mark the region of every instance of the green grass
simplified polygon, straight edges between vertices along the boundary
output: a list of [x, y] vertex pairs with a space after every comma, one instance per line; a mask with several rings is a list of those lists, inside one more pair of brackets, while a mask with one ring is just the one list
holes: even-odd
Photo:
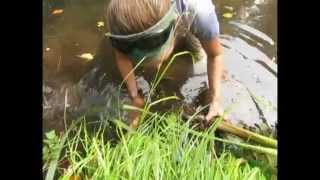
[[226, 150], [218, 155], [214, 147], [215, 142], [209, 138], [204, 138], [204, 136], [214, 136], [213, 131], [211, 130], [197, 134], [192, 132], [186, 123], [183, 123], [178, 114], [173, 113], [166, 115], [154, 115], [150, 120], [146, 121], [135, 131], [129, 129], [124, 132], [126, 126], [119, 121], [115, 121], [120, 139], [118, 143], [114, 145], [106, 140], [104, 136], [104, 129], [101, 128], [98, 132], [89, 134], [84, 121], [78, 126], [72, 132], [64, 146], [65, 150], [64, 155], [59, 158], [60, 160], [67, 159], [70, 164], [68, 169], [59, 169], [60, 175], [59, 179], [69, 179], [70, 176], [75, 175], [81, 176], [84, 179], [152, 179], [270, 179], [271, 174], [266, 173], [258, 166], [252, 165], [244, 158], [238, 158], [230, 152]]

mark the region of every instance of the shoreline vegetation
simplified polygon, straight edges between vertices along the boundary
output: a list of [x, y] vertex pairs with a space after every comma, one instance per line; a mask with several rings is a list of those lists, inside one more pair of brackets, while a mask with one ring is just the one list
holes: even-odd
[[[95, 132], [89, 132], [85, 118], [81, 118], [77, 121], [79, 125], [73, 124], [65, 134], [59, 137], [52, 131], [46, 134], [44, 150], [44, 163], [43, 172], [46, 172], [46, 179], [55, 179], [54, 177], [61, 179], [70, 179], [75, 176], [84, 179], [102, 179], [106, 178], [117, 179], [194, 179], [198, 178], [205, 179], [272, 179], [276, 177], [276, 173], [274, 161], [276, 156], [259, 152], [255, 152], [255, 149], [246, 149], [240, 146], [235, 149], [243, 151], [238, 155], [225, 145], [233, 145], [226, 140], [219, 142], [215, 134], [215, 128], [210, 128], [206, 131], [200, 132], [195, 131], [188, 127], [188, 123], [184, 123], [179, 114], [173, 113], [169, 114], [157, 115], [152, 116], [146, 121], [136, 130], [130, 129], [126, 124], [119, 120], [112, 121], [116, 126], [117, 141], [109, 141], [106, 137], [105, 127], [102, 125], [97, 128]], [[255, 154], [256, 158], [249, 158], [246, 154]], [[269, 157], [269, 162], [258, 157]], [[220, 148], [217, 147], [219, 143]]]

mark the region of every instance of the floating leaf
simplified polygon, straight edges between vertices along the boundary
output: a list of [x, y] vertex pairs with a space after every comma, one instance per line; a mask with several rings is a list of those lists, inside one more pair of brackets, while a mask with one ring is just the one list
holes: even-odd
[[52, 13], [53, 15], [57, 15], [63, 13], [63, 9], [55, 9]]
[[77, 56], [77, 57], [84, 59], [88, 61], [92, 60], [94, 57], [91, 53], [85, 53]]
[[228, 18], [232, 18], [233, 16], [233, 14], [231, 13], [225, 13], [224, 12], [223, 17]]
[[104, 26], [104, 22], [103, 21], [99, 21], [98, 23], [97, 21], [97, 27], [103, 27]]

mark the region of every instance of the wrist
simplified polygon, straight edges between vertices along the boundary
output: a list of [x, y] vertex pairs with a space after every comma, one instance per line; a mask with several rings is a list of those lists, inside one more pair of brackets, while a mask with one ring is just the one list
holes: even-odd
[[129, 95], [130, 98], [133, 99], [137, 98], [139, 96], [137, 92], [130, 92]]
[[221, 95], [215, 94], [209, 94], [209, 98], [211, 99], [211, 102], [220, 102], [221, 97], [219, 96]]
[[138, 94], [137, 96], [133, 97], [132, 98], [132, 102], [134, 106], [139, 107], [143, 107], [145, 105], [144, 98], [143, 98]]
[[219, 106], [220, 104], [220, 100], [212, 100], [210, 104], [210, 106]]

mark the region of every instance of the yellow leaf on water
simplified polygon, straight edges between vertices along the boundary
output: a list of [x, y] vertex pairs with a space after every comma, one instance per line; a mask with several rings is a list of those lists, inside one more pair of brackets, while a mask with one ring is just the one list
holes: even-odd
[[231, 13], [225, 13], [224, 12], [223, 17], [228, 18], [232, 18], [233, 16], [233, 14]]
[[94, 56], [90, 53], [85, 53], [77, 56], [77, 57], [84, 59], [88, 61], [89, 61], [93, 60]]
[[99, 21], [98, 23], [97, 21], [97, 27], [103, 27], [104, 26], [104, 22], [103, 21]]
[[54, 15], [60, 14], [63, 13], [63, 9], [56, 9], [51, 13]]

